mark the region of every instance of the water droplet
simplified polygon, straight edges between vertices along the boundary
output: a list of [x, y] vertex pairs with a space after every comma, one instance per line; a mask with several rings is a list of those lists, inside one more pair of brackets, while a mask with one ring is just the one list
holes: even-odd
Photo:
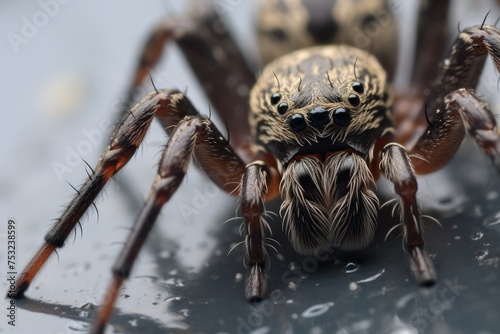
[[458, 236], [458, 235], [453, 238], [456, 240], [461, 240], [461, 236]]
[[489, 252], [488, 250], [481, 250], [475, 253], [477, 254], [475, 256], [478, 261], [483, 261], [485, 259]]
[[473, 217], [477, 217], [479, 218], [483, 216], [484, 214], [482, 210], [482, 207], [478, 205], [475, 205], [472, 212], [473, 213]]
[[350, 282], [349, 286], [349, 290], [352, 291], [356, 291], [359, 287], [357, 283], [355, 282]]
[[500, 232], [500, 211], [497, 212], [489, 216], [484, 220], [483, 225], [484, 226], [490, 229], [495, 231]]
[[162, 259], [166, 259], [170, 257], [171, 255], [170, 251], [166, 250], [162, 250], [159, 254], [159, 257]]
[[360, 266], [355, 263], [351, 262], [345, 266], [345, 273], [348, 274], [354, 273], [358, 271]]
[[489, 192], [486, 196], [486, 199], [489, 200], [494, 200], [498, 198], [498, 192], [494, 191]]
[[87, 311], [80, 311], [78, 315], [80, 317], [85, 318], [89, 318], [90, 313]]
[[294, 313], [291, 315], [292, 319], [298, 319], [299, 318], [298, 314]]
[[96, 307], [93, 303], [87, 303], [85, 304], [79, 308], [80, 310], [80, 312], [78, 314], [79, 317], [86, 318], [90, 318], [94, 316], [94, 314]]
[[173, 301], [178, 301], [182, 299], [183, 298], [179, 296], [175, 296], [173, 297], [169, 297], [163, 300], [168, 302]]
[[293, 282], [289, 282], [288, 287], [289, 289], [294, 290], [296, 289], [296, 283]]
[[476, 232], [471, 235], [471, 240], [476, 241], [480, 239], [484, 236], [484, 233], [480, 232]]
[[186, 317], [189, 316], [190, 312], [188, 309], [181, 309], [180, 311], [182, 315]]
[[171, 277], [173, 278], [169, 278], [165, 280], [164, 279], [164, 283], [170, 285], [174, 285], [175, 283], [175, 278]]
[[367, 332], [368, 330], [372, 325], [372, 324], [371, 320], [367, 319], [366, 320], [362, 320], [354, 323], [351, 325], [351, 330], [352, 328], [353, 332]]
[[261, 327], [256, 329], [251, 332], [251, 334], [267, 334], [271, 332], [271, 328], [268, 326], [263, 326], [265, 327]]
[[326, 303], [314, 305], [305, 310], [302, 314], [302, 317], [306, 318], [310, 318], [319, 316], [327, 312], [334, 304], [333, 302], [328, 302], [330, 303]]
[[408, 303], [409, 302], [416, 298], [416, 293], [414, 292], [405, 295], [399, 299], [396, 303], [396, 308], [399, 309], [404, 308]]
[[243, 276], [241, 273], [236, 273], [235, 278], [235, 282], [240, 282], [242, 280]]
[[71, 321], [67, 326], [68, 326], [68, 329], [79, 332], [87, 332], [89, 329], [89, 324], [84, 322], [75, 321]]
[[373, 281], [382, 275], [385, 271], [385, 269], [382, 269], [380, 272], [368, 278], [358, 281], [357, 280], [358, 285], [360, 283], [367, 283]]
[[324, 332], [322, 328], [318, 326], [316, 326], [310, 329], [310, 334], [323, 334]]
[[132, 320], [129, 321], [129, 322], [132, 327], [137, 327], [137, 324], [138, 320], [136, 319]]

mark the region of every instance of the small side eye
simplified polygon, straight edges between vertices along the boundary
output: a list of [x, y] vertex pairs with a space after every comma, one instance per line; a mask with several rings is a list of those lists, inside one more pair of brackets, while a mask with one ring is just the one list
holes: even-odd
[[365, 93], [364, 92], [364, 87], [362, 83], [356, 81], [352, 83], [352, 89], [358, 93], [361, 94]]
[[350, 94], [348, 98], [349, 103], [354, 106], [358, 106], [360, 102], [360, 101], [359, 97], [355, 94]]
[[288, 109], [288, 104], [286, 103], [281, 103], [280, 105], [279, 103], [278, 109], [278, 113], [282, 115], [286, 113]]
[[344, 126], [348, 125], [351, 121], [351, 115], [349, 110], [347, 109], [342, 108], [338, 108], [334, 111], [333, 118], [335, 124], [340, 126]]
[[272, 94], [272, 95], [270, 100], [272, 105], [276, 105], [281, 99], [282, 95], [279, 93], [276, 93]]

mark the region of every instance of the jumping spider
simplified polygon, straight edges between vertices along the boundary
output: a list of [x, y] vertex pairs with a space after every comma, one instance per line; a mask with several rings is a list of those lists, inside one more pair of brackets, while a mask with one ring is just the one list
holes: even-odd
[[124, 110], [122, 120], [92, 173], [46, 236], [44, 244], [18, 278], [15, 292], [8, 297], [21, 298], [49, 256], [63, 245], [68, 236], [109, 179], [129, 161], [141, 143], [152, 121], [156, 116], [170, 136], [161, 158], [158, 173], [146, 202], [113, 269], [113, 279], [108, 296], [93, 325], [92, 333], [101, 333], [108, 321], [121, 285], [129, 276], [133, 263], [160, 211], [182, 181], [192, 158], [219, 187], [229, 193], [239, 195], [241, 212], [244, 222], [246, 258], [249, 269], [245, 293], [248, 300], [255, 301], [266, 297], [265, 202], [281, 195], [281, 213], [285, 230], [295, 251], [304, 254], [316, 254], [332, 246], [347, 250], [363, 248], [373, 239], [380, 204], [374, 192], [374, 182], [382, 175], [392, 182], [399, 197], [405, 245], [410, 257], [417, 283], [431, 286], [437, 279], [431, 260], [425, 253], [420, 211], [416, 197], [417, 188], [416, 175], [430, 173], [443, 167], [454, 155], [467, 131], [500, 172], [500, 137], [492, 112], [473, 93], [488, 54], [500, 71], [500, 30], [486, 24], [462, 29], [444, 61], [437, 67], [446, 36], [444, 26], [449, 1], [431, 2], [421, 8], [411, 92], [392, 89], [389, 83], [393, 76], [396, 57], [394, 20], [388, 22], [366, 47], [370, 52], [356, 47], [359, 41], [353, 33], [356, 27], [367, 27], [377, 19], [372, 13], [391, 13], [385, 1], [360, 2], [338, 1], [334, 5], [309, 1], [295, 2], [282, 0], [262, 2], [259, 18], [259, 41], [263, 61], [268, 64], [257, 79], [214, 9], [209, 3], [198, 4], [189, 18], [170, 17], [160, 23], [147, 42], [137, 68], [129, 95], [131, 99], [160, 58], [164, 44], [175, 41], [185, 55], [215, 108], [227, 123], [230, 140], [225, 138], [210, 119], [200, 114], [183, 92], [171, 89], [155, 90], [143, 98], [129, 110]]

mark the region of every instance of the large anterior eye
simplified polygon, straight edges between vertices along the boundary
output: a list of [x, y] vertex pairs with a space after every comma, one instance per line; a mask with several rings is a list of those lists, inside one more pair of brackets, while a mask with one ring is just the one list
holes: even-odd
[[351, 117], [350, 110], [348, 109], [342, 108], [338, 108], [334, 111], [333, 115], [333, 119], [335, 124], [340, 126], [344, 126], [348, 125], [351, 121]]
[[307, 125], [305, 120], [303, 116], [300, 114], [293, 114], [291, 118], [289, 123], [292, 130], [296, 132], [301, 131], [305, 129]]

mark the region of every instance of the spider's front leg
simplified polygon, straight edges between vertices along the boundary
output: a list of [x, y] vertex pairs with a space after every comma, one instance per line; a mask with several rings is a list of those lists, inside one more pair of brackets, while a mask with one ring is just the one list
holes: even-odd
[[459, 89], [446, 96], [444, 100], [445, 106], [443, 110], [439, 110], [424, 133], [411, 151], [411, 160], [417, 174], [425, 174], [433, 172], [441, 168], [448, 163], [457, 151], [467, 131], [482, 150], [489, 156], [500, 175], [500, 134], [493, 114], [486, 104], [482, 102], [471, 90]]
[[[139, 215], [117, 260], [112, 269], [113, 278], [106, 297], [90, 332], [94, 334], [103, 332], [108, 322], [121, 287], [124, 280], [128, 279], [133, 265], [163, 205], [168, 202], [181, 183], [187, 170], [191, 158], [195, 156], [195, 147], [205, 144], [211, 145], [212, 152], [220, 150], [220, 144], [213, 140], [214, 136], [221, 138], [220, 134], [211, 121], [201, 116], [186, 116], [176, 127], [169, 140], [161, 158], [157, 174], [150, 191], [148, 198]], [[217, 156], [213, 154], [212, 158], [211, 176], [216, 178], [220, 183], [224, 182], [226, 188], [231, 187], [235, 188], [234, 179], [242, 174], [237, 171], [231, 174], [227, 168], [222, 168], [228, 161], [222, 163], [216, 162]]]
[[436, 280], [436, 275], [434, 267], [430, 259], [423, 249], [425, 243], [422, 232], [421, 214], [418, 205], [416, 195], [418, 187], [414, 170], [409, 157], [404, 147], [395, 143], [389, 143], [382, 149], [381, 154], [380, 169], [387, 179], [394, 184], [395, 190], [400, 198], [401, 216], [403, 226], [405, 246], [410, 254], [413, 268], [416, 279], [419, 284], [424, 286], [433, 284]]
[[247, 121], [248, 99], [248, 92], [255, 82], [255, 76], [253, 71], [247, 63], [242, 52], [229, 32], [214, 6], [213, 1], [195, 1], [186, 16], [168, 16], [162, 19], [151, 33], [144, 46], [138, 61], [130, 88], [127, 95], [127, 100], [121, 113], [125, 114], [140, 91], [141, 86], [148, 75], [156, 66], [161, 59], [165, 47], [171, 43], [175, 43], [184, 56], [214, 108], [229, 126], [229, 135], [232, 145], [246, 162], [251, 161], [251, 155], [246, 156], [245, 148], [240, 150], [240, 146], [247, 146], [252, 139], [250, 135], [250, 129]]
[[[100, 158], [98, 163], [93, 172], [79, 190], [64, 212], [45, 236], [45, 243], [29, 263], [17, 280], [14, 293], [9, 293], [8, 298], [18, 298], [22, 297], [32, 281], [51, 254], [58, 248], [63, 247], [65, 241], [85, 212], [95, 199], [110, 178], [118, 172], [131, 158], [141, 143], [154, 117], [158, 117], [164, 127], [168, 128], [179, 123], [183, 124], [182, 119], [187, 116], [200, 118], [203, 124], [197, 127], [192, 126], [204, 134], [194, 147], [190, 147], [187, 135], [173, 135], [187, 139], [170, 140], [170, 156], [175, 164], [182, 155], [182, 150], [194, 151], [195, 158], [211, 179], [220, 187], [230, 193], [234, 191], [239, 183], [244, 169], [244, 164], [232, 149], [227, 141], [210, 121], [200, 116], [198, 112], [183, 93], [175, 90], [161, 90], [157, 92], [153, 92], [144, 98], [133, 108], [114, 133], [110, 144]], [[177, 132], [182, 133], [186, 132], [183, 125]], [[188, 145], [190, 150], [183, 148], [183, 145]], [[205, 128], [209, 130], [199, 130]]]
[[257, 161], [248, 165], [243, 176], [240, 191], [240, 203], [246, 231], [245, 243], [246, 253], [246, 259], [250, 268], [250, 272], [246, 282], [245, 293], [246, 298], [251, 301], [256, 301], [260, 300], [264, 297], [267, 286], [266, 278], [264, 273], [266, 264], [265, 259], [266, 255], [264, 230], [265, 224], [264, 217], [265, 211], [264, 202], [268, 188], [267, 184], [271, 181], [271, 175], [268, 168], [261, 161]]
[[131, 110], [129, 115], [124, 120], [121, 126], [117, 128], [112, 137], [110, 144], [101, 156], [97, 165], [72, 200], [67, 206], [65, 210], [45, 236], [45, 242], [26, 267], [18, 278], [14, 292], [8, 294], [9, 298], [21, 298], [38, 272], [52, 253], [63, 246], [68, 236], [78, 223], [83, 215], [103, 188], [109, 179], [119, 171], [130, 159], [134, 154], [142, 141], [156, 113], [167, 112], [172, 95], [167, 93], [158, 94], [154, 92], [145, 97]]

